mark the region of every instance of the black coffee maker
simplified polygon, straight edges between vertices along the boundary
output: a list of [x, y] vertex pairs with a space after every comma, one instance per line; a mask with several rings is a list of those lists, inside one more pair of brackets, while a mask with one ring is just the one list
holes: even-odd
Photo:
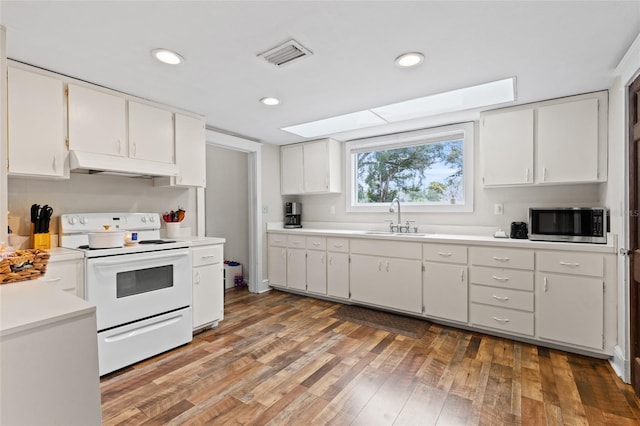
[[302, 207], [301, 203], [293, 202], [285, 202], [284, 217], [285, 217], [284, 224], [284, 228], [301, 228], [301, 217]]

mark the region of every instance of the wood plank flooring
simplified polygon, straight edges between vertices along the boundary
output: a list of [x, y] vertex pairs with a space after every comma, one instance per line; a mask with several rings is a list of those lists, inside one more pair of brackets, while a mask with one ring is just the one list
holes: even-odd
[[640, 406], [630, 386], [624, 384], [605, 361], [433, 324], [421, 339], [414, 339], [369, 327], [335, 319], [330, 315], [341, 305], [277, 291], [256, 295], [243, 290], [231, 290], [225, 294], [225, 319], [218, 328], [198, 334], [191, 343], [106, 376], [101, 379], [103, 425], [198, 425], [202, 424], [229, 425], [241, 424], [254, 425], [520, 425], [640, 425]]

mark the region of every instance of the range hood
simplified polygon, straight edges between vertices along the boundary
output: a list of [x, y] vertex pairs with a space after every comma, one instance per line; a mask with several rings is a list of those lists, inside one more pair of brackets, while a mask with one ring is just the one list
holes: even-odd
[[70, 171], [74, 172], [115, 174], [134, 177], [142, 177], [176, 176], [180, 173], [177, 166], [172, 164], [145, 160], [101, 154], [82, 151], [72, 150], [69, 153], [69, 161]]

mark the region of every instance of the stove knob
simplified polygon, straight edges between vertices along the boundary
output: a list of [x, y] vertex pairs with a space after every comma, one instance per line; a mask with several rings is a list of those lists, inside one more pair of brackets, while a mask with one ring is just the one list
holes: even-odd
[[150, 222], [153, 222], [151, 223], [155, 222], [155, 220], [154, 216], [150, 216], [149, 218]]
[[74, 225], [77, 223], [77, 218], [75, 217], [70, 217], [68, 220], [69, 224]]
[[88, 219], [85, 217], [81, 217], [79, 220], [80, 223], [84, 225], [88, 223]]
[[146, 219], [147, 220], [145, 216], [142, 216], [141, 221], [144, 223], [146, 223]]

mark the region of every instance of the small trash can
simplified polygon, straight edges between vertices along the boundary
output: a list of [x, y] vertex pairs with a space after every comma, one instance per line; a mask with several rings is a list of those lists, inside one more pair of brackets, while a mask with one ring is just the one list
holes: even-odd
[[225, 289], [243, 286], [244, 284], [242, 265], [238, 262], [232, 261], [224, 261], [224, 273]]

